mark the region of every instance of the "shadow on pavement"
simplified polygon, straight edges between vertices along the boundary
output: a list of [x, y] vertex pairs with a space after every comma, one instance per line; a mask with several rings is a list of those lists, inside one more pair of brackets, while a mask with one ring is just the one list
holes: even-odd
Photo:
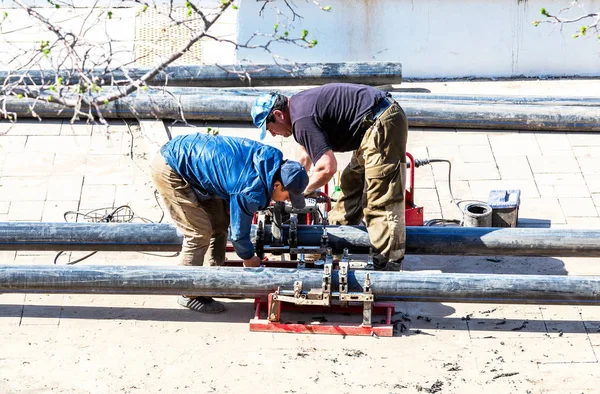
[[222, 300], [225, 304], [227, 309], [224, 313], [211, 315], [195, 312], [182, 307], [162, 308], [125, 307], [117, 306], [83, 306], [71, 305], [67, 306], [53, 305], [34, 305], [0, 304], [0, 317], [46, 318], [75, 319], [108, 320], [129, 320], [152, 321], [187, 322], [217, 322], [248, 323], [254, 315], [253, 301], [243, 302], [229, 302]]
[[550, 228], [551, 226], [551, 220], [546, 219], [528, 218], [519, 218], [518, 221], [517, 227], [522, 228]]
[[[517, 336], [527, 333], [544, 333], [550, 336], [561, 336], [565, 334], [587, 334], [600, 332], [600, 320], [548, 320], [527, 313], [523, 318], [483, 317], [453, 317], [439, 316], [442, 311], [446, 316], [455, 312], [454, 308], [438, 303], [425, 303], [422, 313], [407, 314], [401, 310], [400, 304], [392, 318], [394, 326], [394, 336], [426, 335], [435, 336], [435, 331], [444, 330], [468, 330], [471, 334], [483, 338], [494, 338], [495, 333], [503, 333], [502, 336], [512, 333]], [[211, 315], [202, 314], [180, 308], [150, 308], [128, 307], [85, 306], [31, 305], [6, 304], [0, 306], [0, 315], [7, 318], [14, 317], [48, 319], [122, 320], [176, 322], [233, 323], [247, 324], [254, 314], [252, 302], [226, 302], [227, 311], [221, 314]], [[293, 322], [308, 323], [312, 322], [329, 323], [333, 322], [359, 324], [362, 316], [358, 314], [324, 314], [289, 312], [282, 315], [282, 322]], [[373, 315], [373, 323], [384, 323], [383, 316]], [[429, 316], [426, 311], [434, 307], [437, 315]], [[496, 312], [493, 310], [480, 312], [484, 314]]]
[[[436, 335], [433, 331], [442, 330], [468, 330], [472, 336], [483, 339], [488, 338], [495, 338], [495, 333], [500, 333], [501, 337], [520, 336], [530, 333], [544, 333], [550, 336], [563, 336], [563, 334], [590, 334], [600, 332], [600, 321], [594, 320], [555, 320], [533, 319], [525, 315], [523, 318], [503, 318], [439, 317], [413, 316], [406, 318], [395, 320], [397, 335], [406, 336], [423, 334]], [[404, 327], [400, 328], [401, 323]]]
[[[555, 258], [522, 256], [467, 256], [407, 255], [402, 266], [405, 271], [430, 271], [434, 273], [508, 274], [525, 275], [568, 275], [563, 261]], [[527, 324], [525, 319], [471, 319], [467, 316], [462, 318], [446, 317], [455, 313], [456, 309], [446, 304], [431, 302], [433, 303], [418, 303], [420, 312], [417, 316], [397, 314], [399, 319], [394, 320], [397, 334], [401, 336], [421, 334], [427, 329], [458, 329], [484, 331], [491, 331], [490, 336], [495, 331], [503, 331], [507, 332], [520, 330], [550, 333], [545, 320], [529, 320]], [[588, 333], [582, 321], [570, 321], [560, 320], [560, 325], [566, 327], [562, 332]], [[597, 322], [585, 322], [589, 326], [598, 326]], [[402, 324], [407, 329], [402, 331]], [[494, 304], [493, 299], [488, 302]], [[435, 324], [429, 324], [433, 320]]]
[[462, 256], [412, 255], [407, 255], [403, 264], [403, 269], [407, 271], [424, 271], [431, 270], [432, 272], [453, 273], [496, 274], [537, 275], [568, 275], [564, 262], [559, 259], [548, 257], [514, 256]]

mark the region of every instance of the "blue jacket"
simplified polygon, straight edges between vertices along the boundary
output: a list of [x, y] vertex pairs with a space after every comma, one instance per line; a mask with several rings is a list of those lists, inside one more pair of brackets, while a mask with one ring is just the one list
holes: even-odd
[[258, 210], [265, 209], [270, 202], [273, 188], [273, 178], [282, 163], [282, 152], [275, 148], [247, 139], [231, 137], [225, 137], [199, 133], [188, 135], [178, 136], [162, 147], [161, 152], [169, 166], [193, 187], [199, 199], [208, 199], [216, 196], [230, 203], [230, 238], [238, 256], [243, 259], [248, 259], [254, 256], [254, 248], [250, 239], [250, 233], [253, 214]]

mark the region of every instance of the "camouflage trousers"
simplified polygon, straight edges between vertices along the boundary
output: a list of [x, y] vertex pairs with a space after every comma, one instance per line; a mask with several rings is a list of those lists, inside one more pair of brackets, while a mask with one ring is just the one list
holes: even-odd
[[364, 219], [368, 232], [370, 241], [376, 254], [374, 260], [375, 268], [382, 269], [389, 260], [400, 260], [404, 257], [406, 232], [405, 227], [405, 207], [404, 196], [406, 184], [406, 150], [408, 127], [406, 115], [398, 104], [394, 103], [367, 129], [359, 148], [355, 151], [349, 164], [341, 174], [340, 185], [343, 194], [329, 213], [329, 219], [332, 224], [349, 225], [357, 225]]
[[207, 265], [222, 265], [225, 260], [227, 239], [228, 239], [229, 216], [227, 203], [219, 198], [212, 198], [205, 200], [199, 200], [191, 186], [168, 165], [162, 155], [158, 152], [151, 165], [152, 177], [155, 185], [162, 198], [167, 209], [172, 219], [183, 234], [184, 238], [180, 258], [180, 265], [198, 266]]

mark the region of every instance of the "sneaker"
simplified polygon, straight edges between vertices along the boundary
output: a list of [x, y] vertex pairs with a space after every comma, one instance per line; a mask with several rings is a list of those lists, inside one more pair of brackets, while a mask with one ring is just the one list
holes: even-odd
[[195, 297], [179, 296], [177, 300], [178, 304], [185, 307], [200, 313], [212, 314], [216, 314], [225, 311], [225, 305], [209, 297]]

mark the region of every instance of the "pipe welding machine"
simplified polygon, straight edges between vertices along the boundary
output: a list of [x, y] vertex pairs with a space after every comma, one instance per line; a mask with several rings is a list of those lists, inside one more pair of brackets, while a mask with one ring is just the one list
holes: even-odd
[[[391, 319], [394, 309], [394, 303], [375, 303], [371, 288], [371, 279], [367, 273], [361, 292], [348, 292], [348, 282], [353, 270], [373, 270], [373, 255], [372, 251], [365, 259], [352, 260], [347, 248], [341, 256], [334, 256], [329, 246], [328, 231], [328, 212], [331, 208], [331, 198], [327, 193], [317, 192], [313, 198], [307, 198], [305, 208], [297, 209], [283, 202], [275, 202], [265, 210], [256, 213], [253, 221], [257, 228], [254, 241], [256, 255], [264, 259], [266, 254], [282, 256], [282, 266], [286, 266], [283, 256], [289, 254], [288, 268], [295, 260], [297, 269], [314, 268], [323, 269], [323, 281], [320, 289], [304, 289], [301, 281], [296, 281], [293, 285], [293, 291], [278, 290], [268, 295], [268, 300], [255, 299], [255, 317], [250, 323], [250, 330], [255, 331], [321, 333], [332, 334], [393, 336], [393, 330]], [[309, 308], [324, 308], [328, 311], [361, 312], [364, 319], [360, 325], [344, 324], [299, 324], [281, 323], [281, 304], [304, 311]], [[405, 208], [406, 226], [423, 226], [423, 208], [414, 204], [414, 157], [408, 152], [407, 157], [410, 162], [409, 169], [409, 186], [405, 193]], [[321, 241], [319, 246], [304, 246], [298, 236], [298, 225], [322, 225]], [[339, 272], [339, 288], [334, 291], [331, 287], [331, 275], [335, 268]], [[372, 324], [372, 313], [386, 315], [384, 324]], [[260, 318], [261, 309], [266, 305], [267, 311], [267, 320]], [[267, 240], [265, 228], [269, 223], [271, 227], [271, 237]], [[288, 226], [287, 239], [284, 239], [284, 225]], [[362, 310], [356, 308], [356, 303], [362, 303]], [[307, 259], [308, 255], [314, 259]]]

